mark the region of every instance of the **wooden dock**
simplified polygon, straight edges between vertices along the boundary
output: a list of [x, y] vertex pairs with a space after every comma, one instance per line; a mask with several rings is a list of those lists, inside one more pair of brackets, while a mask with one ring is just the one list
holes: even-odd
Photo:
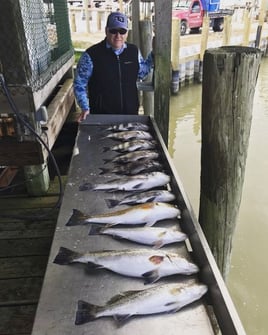
[[[50, 171], [52, 178], [50, 187], [46, 196], [40, 197], [28, 197], [23, 181], [25, 179], [18, 173], [11, 185], [20, 184], [14, 189], [9, 189], [0, 188], [0, 335], [15, 335], [19, 334], [30, 335], [31, 333], [35, 314], [46, 268], [50, 249], [58, 216], [59, 209], [52, 210], [59, 198], [59, 184], [58, 179], [51, 166]], [[74, 123], [67, 123], [63, 128], [54, 148], [53, 152], [60, 168], [63, 185], [65, 185], [66, 177], [68, 170], [69, 162], [72, 152], [73, 143], [75, 139], [77, 125]]]

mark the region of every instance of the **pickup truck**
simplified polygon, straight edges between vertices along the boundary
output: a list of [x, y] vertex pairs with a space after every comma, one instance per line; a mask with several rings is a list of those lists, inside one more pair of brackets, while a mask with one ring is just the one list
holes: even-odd
[[185, 35], [188, 29], [189, 29], [191, 33], [195, 33], [199, 32], [200, 28], [202, 27], [204, 15], [208, 15], [210, 19], [210, 25], [214, 32], [221, 31], [223, 30], [224, 16], [233, 14], [233, 9], [219, 9], [220, 2], [217, 0], [180, 0], [175, 2], [172, 12], [172, 17], [180, 19], [181, 24], [180, 31], [181, 35]]

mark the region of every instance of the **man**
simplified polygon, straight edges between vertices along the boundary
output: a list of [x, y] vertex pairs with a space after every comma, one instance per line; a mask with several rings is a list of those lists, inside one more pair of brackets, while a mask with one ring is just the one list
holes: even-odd
[[135, 45], [126, 42], [128, 30], [128, 20], [126, 16], [119, 12], [113, 12], [108, 16], [105, 30], [106, 36], [104, 40], [88, 48], [82, 55], [77, 65], [76, 74], [74, 80], [74, 91], [77, 102], [81, 110], [81, 114], [78, 119], [78, 122], [85, 120], [88, 113], [97, 114], [138, 114], [139, 103], [136, 83], [138, 79], [143, 79], [150, 72], [153, 65], [153, 58], [151, 52], [146, 60], [143, 59], [138, 49]]

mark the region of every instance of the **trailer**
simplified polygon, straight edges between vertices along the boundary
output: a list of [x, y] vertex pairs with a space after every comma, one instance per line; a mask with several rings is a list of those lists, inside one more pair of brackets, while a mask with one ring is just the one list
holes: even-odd
[[[146, 335], [153, 330], [155, 335], [165, 334], [169, 335], [178, 334], [201, 335], [213, 334], [234, 335], [243, 335], [245, 332], [227, 289], [213, 257], [201, 228], [196, 218], [154, 119], [148, 116], [98, 115], [90, 115], [84, 122], [80, 124], [74, 148], [65, 192], [59, 215], [39, 302], [35, 318], [32, 335], [77, 334], [96, 334], [100, 335], [109, 334], [135, 334]], [[176, 198], [174, 204], [181, 210], [181, 218], [161, 221], [155, 224], [160, 226], [174, 224], [188, 236], [187, 240], [181, 243], [163, 247], [163, 250], [176, 252], [195, 263], [200, 269], [198, 273], [190, 276], [176, 275], [161, 279], [161, 284], [173, 282], [180, 283], [188, 280], [204, 283], [208, 288], [208, 292], [199, 300], [175, 313], [132, 317], [128, 323], [118, 328], [113, 319], [108, 317], [100, 319], [80, 325], [75, 325], [75, 318], [78, 300], [86, 301], [94, 304], [101, 305], [114, 296], [124, 291], [140, 290], [145, 288], [143, 280], [124, 276], [103, 269], [90, 272], [82, 264], [60, 265], [53, 263], [60, 248], [65, 247], [78, 252], [131, 249], [140, 248], [138, 244], [124, 240], [118, 241], [108, 236], [98, 235], [88, 235], [89, 225], [73, 226], [66, 226], [74, 208], [86, 214], [106, 213], [110, 210], [107, 205], [107, 198], [120, 199], [123, 191], [90, 191], [81, 189], [81, 185], [88, 184], [104, 183], [117, 177], [114, 173], [99, 174], [104, 164], [118, 155], [114, 150], [106, 150], [118, 142], [106, 136], [111, 133], [107, 127], [122, 124], [137, 122], [149, 126], [149, 132], [157, 143], [157, 151], [165, 171], [170, 177], [170, 181], [166, 187], [174, 193]]]

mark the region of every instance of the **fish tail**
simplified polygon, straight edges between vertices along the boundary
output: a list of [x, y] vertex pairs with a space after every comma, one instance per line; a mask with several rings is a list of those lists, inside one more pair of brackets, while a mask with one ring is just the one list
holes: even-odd
[[76, 209], [73, 209], [73, 213], [66, 224], [66, 226], [70, 226], [83, 225], [87, 223], [85, 222], [86, 216], [80, 211]]
[[100, 174], [104, 174], [110, 171], [109, 170], [108, 168], [98, 168], [101, 170]]
[[120, 202], [119, 200], [113, 199], [105, 199], [106, 205], [107, 203], [108, 208], [111, 208], [117, 206]]
[[67, 265], [71, 263], [80, 256], [80, 254], [76, 252], [64, 247], [60, 247], [59, 251], [54, 260], [53, 263], [61, 265]]
[[102, 227], [95, 225], [91, 225], [91, 227], [88, 234], [91, 235], [97, 235], [101, 234], [103, 227]]
[[92, 183], [85, 183], [79, 186], [79, 191], [81, 191], [92, 190], [94, 187]]
[[110, 150], [110, 148], [108, 147], [104, 147], [103, 150], [103, 152], [106, 152]]
[[101, 308], [100, 306], [94, 305], [86, 302], [82, 300], [80, 300], [79, 299], [76, 313], [75, 324], [76, 325], [80, 325], [89, 322], [93, 321], [99, 317], [97, 317], [97, 313]]

